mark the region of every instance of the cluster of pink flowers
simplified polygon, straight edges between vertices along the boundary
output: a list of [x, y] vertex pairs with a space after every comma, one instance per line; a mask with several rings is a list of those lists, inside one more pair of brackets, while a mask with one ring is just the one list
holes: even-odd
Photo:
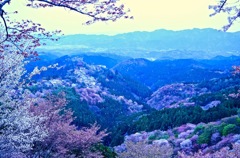
[[151, 95], [147, 102], [150, 106], [156, 109], [168, 108], [177, 107], [181, 105], [184, 105], [189, 106], [189, 102], [188, 100], [192, 97], [197, 94], [197, 92], [194, 84], [185, 84], [181, 83], [179, 84], [173, 84], [164, 86], [160, 88]]

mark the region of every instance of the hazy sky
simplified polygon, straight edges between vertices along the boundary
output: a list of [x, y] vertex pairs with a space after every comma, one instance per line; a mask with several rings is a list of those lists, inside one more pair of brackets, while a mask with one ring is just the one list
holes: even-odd
[[[131, 12], [130, 14], [134, 16], [134, 20], [130, 20], [122, 19], [116, 22], [100, 22], [90, 25], [91, 26], [82, 25], [87, 19], [87, 18], [79, 14], [60, 8], [38, 9], [34, 9], [25, 7], [25, 0], [14, 0], [10, 6], [5, 7], [5, 11], [14, 10], [19, 10], [18, 19], [31, 19], [41, 24], [49, 30], [60, 29], [66, 34], [79, 34], [77, 33], [86, 34], [114, 34], [135, 31], [152, 31], [158, 29], [179, 30], [197, 28], [210, 28], [221, 29], [222, 26], [227, 23], [224, 15], [220, 15], [213, 17], [209, 17], [209, 15], [212, 11], [208, 9], [209, 5], [216, 2], [215, 0], [122, 0], [126, 7], [130, 8]], [[230, 31], [237, 31], [239, 25], [235, 25]]]

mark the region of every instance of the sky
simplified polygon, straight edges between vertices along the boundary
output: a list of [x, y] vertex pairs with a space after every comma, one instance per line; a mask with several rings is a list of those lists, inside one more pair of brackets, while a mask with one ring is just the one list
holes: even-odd
[[[20, 13], [15, 18], [17, 19], [31, 19], [41, 24], [48, 30], [54, 30], [58, 29], [62, 30], [64, 34], [102, 34], [113, 35], [121, 33], [131, 32], [136, 31], [153, 31], [159, 29], [176, 30], [180, 30], [198, 28], [209, 28], [220, 29], [223, 25], [227, 24], [226, 15], [219, 15], [212, 17], [208, 17], [213, 11], [208, 9], [208, 5], [216, 3], [216, 0], [120, 0], [125, 6], [131, 10], [130, 15], [134, 16], [134, 20], [126, 19], [121, 19], [115, 22], [98, 22], [94, 24], [90, 25], [84, 25], [82, 24], [88, 20], [88, 18], [75, 12], [71, 11], [61, 8], [35, 9], [29, 8], [25, 6], [26, 0], [13, 0], [11, 4], [5, 7], [5, 11], [10, 12], [16, 10]], [[236, 24], [229, 31], [233, 32], [235, 31], [239, 31], [240, 26]]]

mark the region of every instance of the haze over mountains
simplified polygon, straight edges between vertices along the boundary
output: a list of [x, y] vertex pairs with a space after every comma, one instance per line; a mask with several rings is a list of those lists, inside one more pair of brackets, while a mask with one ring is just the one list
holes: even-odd
[[58, 42], [48, 42], [48, 46], [44, 46], [39, 49], [42, 52], [50, 52], [54, 53], [59, 56], [65, 55], [66, 54], [70, 55], [82, 53], [106, 53], [115, 54], [123, 56], [129, 56], [134, 58], [163, 59], [185, 59], [189, 58], [200, 59], [206, 59], [215, 57], [220, 55], [223, 56], [240, 55], [240, 46], [237, 41], [240, 41], [240, 32], [231, 33], [218, 31], [213, 29], [197, 29], [178, 31], [173, 31], [160, 29], [152, 32], [134, 32], [116, 35], [115, 36], [99, 35], [83, 35], [83, 34], [63, 36]]

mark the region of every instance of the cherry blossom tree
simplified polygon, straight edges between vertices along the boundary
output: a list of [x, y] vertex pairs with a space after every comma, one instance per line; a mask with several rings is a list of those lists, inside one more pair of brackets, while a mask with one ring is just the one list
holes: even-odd
[[125, 147], [126, 147], [126, 151], [119, 153], [118, 154], [119, 158], [168, 158], [172, 156], [173, 154], [173, 150], [171, 146], [167, 145], [152, 144], [148, 144], [145, 142], [139, 142], [135, 143], [131, 141], [127, 141]]
[[234, 75], [239, 75], [240, 73], [240, 66], [233, 66], [233, 71], [234, 69], [233, 74]]
[[231, 150], [229, 147], [225, 147], [218, 151], [216, 151], [212, 153], [203, 154], [203, 152], [201, 151], [198, 152], [193, 154], [194, 153], [188, 154], [179, 152], [178, 155], [179, 158], [236, 158], [240, 157], [240, 144], [233, 144], [233, 146]]
[[11, 105], [15, 107], [7, 111], [5, 109], [3, 115], [1, 115], [1, 125], [0, 146], [0, 151], [1, 155], [0, 157], [5, 158], [18, 156], [16, 157], [26, 157], [27, 153], [31, 152], [34, 146], [35, 142], [43, 141], [45, 137], [46, 137], [48, 133], [46, 129], [42, 124], [44, 120], [45, 119], [41, 116], [37, 116], [33, 115], [34, 114], [29, 111], [30, 106], [25, 101], [25, 104], [16, 104], [16, 99], [10, 103], [12, 103]]
[[37, 116], [30, 112], [30, 106], [31, 108], [30, 100], [25, 96], [29, 93], [23, 89], [21, 79], [24, 74], [24, 56], [21, 54], [16, 54], [14, 50], [8, 50], [10, 51], [5, 51], [0, 54], [0, 157], [6, 158], [11, 157], [25, 157], [25, 153], [31, 151], [35, 141], [42, 141], [45, 136], [47, 136], [47, 131], [42, 125], [44, 118], [41, 116]]
[[61, 158], [68, 157], [90, 157], [95, 158], [102, 157], [100, 153], [93, 150], [93, 146], [101, 142], [103, 137], [107, 135], [104, 131], [99, 131], [100, 127], [95, 124], [90, 127], [92, 128], [86, 128], [82, 127], [81, 129], [77, 129], [75, 125], [72, 125], [73, 120], [71, 111], [65, 109], [66, 101], [64, 98], [63, 93], [59, 96], [48, 96], [46, 99], [40, 98], [35, 99], [34, 104], [31, 108], [31, 111], [37, 116], [44, 116], [45, 120], [43, 124], [46, 128], [48, 132], [48, 136], [42, 141], [36, 142], [34, 149], [33, 147], [32, 155], [39, 157], [57, 157]]

